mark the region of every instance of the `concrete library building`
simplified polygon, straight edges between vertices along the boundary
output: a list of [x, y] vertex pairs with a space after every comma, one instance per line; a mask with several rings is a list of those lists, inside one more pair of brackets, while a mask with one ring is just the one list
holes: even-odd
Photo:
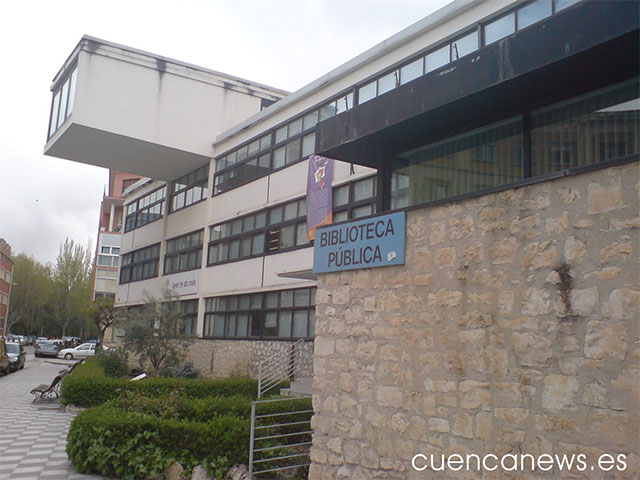
[[[457, 0], [293, 93], [85, 35], [55, 76], [46, 154], [142, 176], [125, 188], [116, 305], [134, 308], [168, 287], [178, 296], [183, 317], [180, 328], [198, 337], [188, 355], [205, 375], [257, 374], [259, 361], [301, 344], [301, 373], [314, 397], [313, 440], [309, 478], [637, 478], [640, 473], [640, 289], [639, 285], [640, 171], [639, 3], [635, 1], [535, 0]], [[526, 466], [546, 455], [583, 455], [586, 465], [508, 469], [523, 453]]]

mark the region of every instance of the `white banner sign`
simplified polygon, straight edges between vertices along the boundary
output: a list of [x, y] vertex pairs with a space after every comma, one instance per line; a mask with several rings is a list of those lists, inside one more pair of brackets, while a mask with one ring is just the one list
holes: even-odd
[[175, 274], [168, 277], [167, 276], [166, 285], [175, 295], [184, 295], [197, 293], [198, 284], [199, 270], [192, 271]]

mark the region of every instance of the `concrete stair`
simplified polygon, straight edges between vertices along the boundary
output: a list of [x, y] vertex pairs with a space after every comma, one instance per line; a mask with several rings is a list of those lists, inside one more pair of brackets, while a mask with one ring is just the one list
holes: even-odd
[[290, 388], [284, 388], [280, 390], [281, 395], [296, 396], [307, 396], [312, 394], [313, 377], [298, 377], [295, 381], [290, 382]]

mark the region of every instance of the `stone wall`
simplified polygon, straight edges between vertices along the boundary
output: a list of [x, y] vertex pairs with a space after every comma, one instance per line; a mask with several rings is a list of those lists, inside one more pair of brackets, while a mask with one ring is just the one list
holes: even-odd
[[[314, 372], [314, 431], [310, 479], [367, 478], [638, 478], [640, 409], [639, 286], [638, 243], [640, 182], [638, 162], [407, 213], [407, 265], [322, 275], [318, 281]], [[415, 454], [454, 454], [494, 454], [517, 453], [538, 454], [586, 453], [589, 466], [603, 453], [627, 455], [627, 471], [554, 471], [507, 475], [504, 471], [487, 472], [412, 470], [411, 459]]]
[[[220, 377], [232, 375], [248, 375], [258, 378], [258, 366], [261, 360], [265, 359], [278, 352], [289, 352], [292, 342], [255, 340], [212, 340], [198, 339], [192, 346], [189, 352], [189, 360], [193, 362], [195, 367], [206, 377]], [[313, 342], [305, 342], [303, 349], [301, 376], [313, 376]]]

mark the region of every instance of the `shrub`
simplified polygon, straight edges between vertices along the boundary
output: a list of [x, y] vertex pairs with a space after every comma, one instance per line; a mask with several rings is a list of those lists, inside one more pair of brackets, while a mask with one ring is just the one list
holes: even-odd
[[67, 454], [77, 470], [82, 473], [94, 473], [126, 479], [141, 478], [158, 475], [173, 461], [177, 461], [189, 470], [200, 463], [212, 467], [215, 463], [219, 468], [223, 457], [231, 464], [247, 462], [250, 423], [248, 419], [229, 416], [211, 417], [206, 423], [183, 420], [165, 419], [103, 405], [80, 413], [72, 422], [67, 439]]
[[174, 365], [165, 367], [161, 372], [161, 376], [166, 377], [189, 378], [197, 378], [200, 376], [200, 372], [194, 367], [193, 363], [189, 362], [180, 365]]
[[[96, 406], [121, 395], [126, 391], [137, 392], [150, 397], [160, 397], [165, 396], [175, 390], [182, 390], [187, 397], [194, 398], [201, 398], [213, 396], [240, 396], [248, 398], [255, 398], [257, 394], [257, 380], [247, 377], [233, 377], [217, 379], [148, 378], [143, 380], [132, 382], [126, 379], [106, 377], [100, 367], [92, 362], [78, 367], [73, 374], [65, 377], [61, 389], [62, 404], [73, 404], [86, 407]], [[86, 368], [77, 376], [76, 371], [82, 367]], [[289, 382], [283, 382], [282, 387], [287, 386]]]
[[116, 350], [108, 352], [102, 352], [96, 357], [98, 363], [102, 368], [106, 376], [114, 378], [125, 377], [128, 375], [128, 354], [121, 348], [116, 349]]

